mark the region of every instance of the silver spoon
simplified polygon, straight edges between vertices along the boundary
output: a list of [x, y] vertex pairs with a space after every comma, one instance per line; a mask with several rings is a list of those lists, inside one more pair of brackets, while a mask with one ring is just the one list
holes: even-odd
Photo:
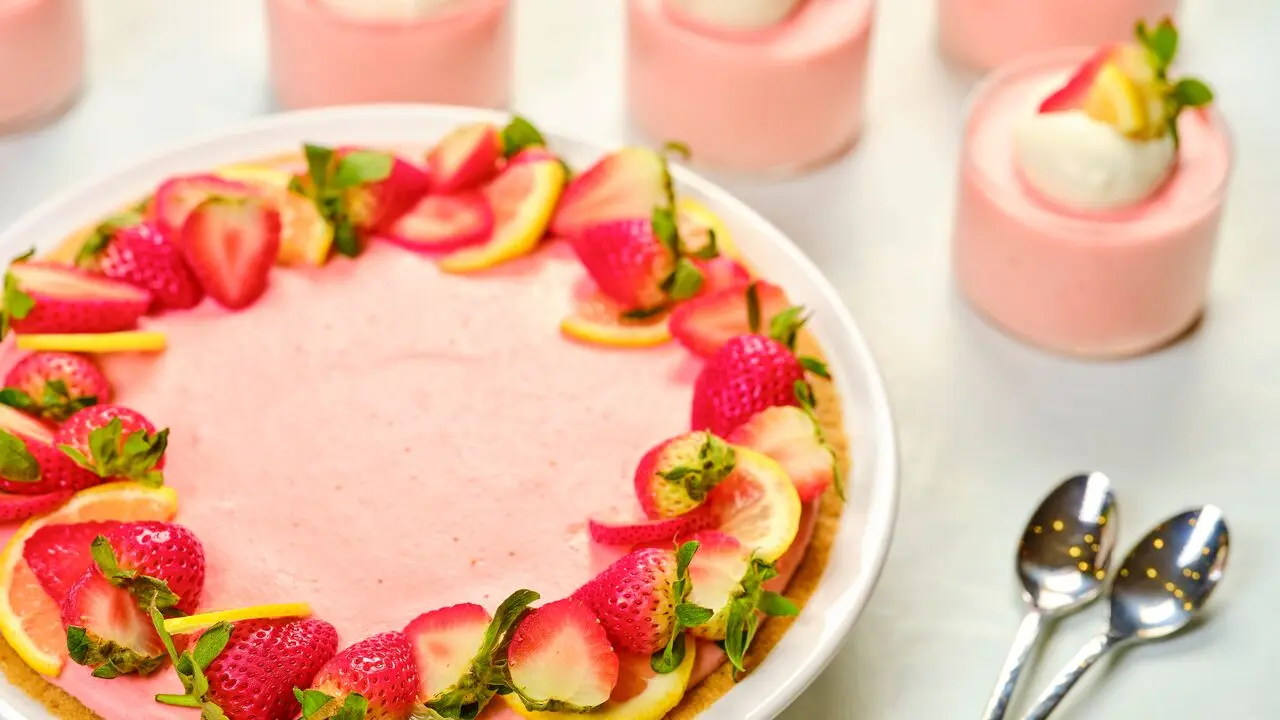
[[1024, 720], [1044, 720], [1054, 710], [1080, 677], [1104, 654], [1127, 643], [1155, 640], [1175, 633], [1189, 624], [1217, 585], [1225, 569], [1229, 546], [1229, 534], [1221, 509], [1207, 505], [1171, 518], [1153, 529], [1126, 557], [1116, 577], [1111, 593], [1109, 629], [1086, 645], [1039, 698]]
[[1101, 594], [1116, 538], [1116, 507], [1110, 479], [1100, 471], [1071, 476], [1058, 485], [1041, 503], [1030, 519], [1018, 547], [1017, 570], [1024, 589], [1023, 596], [1031, 608], [1023, 619], [984, 714], [985, 720], [1002, 720], [1011, 701], [1022, 669], [1048, 623], [1088, 604]]

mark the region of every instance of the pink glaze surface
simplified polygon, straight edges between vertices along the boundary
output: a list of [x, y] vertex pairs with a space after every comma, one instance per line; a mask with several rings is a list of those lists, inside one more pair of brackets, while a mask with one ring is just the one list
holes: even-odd
[[287, 108], [386, 102], [426, 102], [498, 108], [507, 103], [511, 68], [511, 29], [507, 0], [469, 0], [460, 8], [412, 22], [395, 21], [381, 22], [343, 17], [313, 0], [267, 0], [271, 71], [278, 101]]
[[56, 112], [72, 100], [80, 88], [82, 78], [84, 46], [81, 0], [0, 0], [0, 128], [24, 126]]
[[[202, 610], [304, 600], [338, 628], [343, 646], [380, 631], [400, 628], [421, 612], [461, 602], [479, 602], [492, 611], [513, 589], [536, 588], [546, 601], [566, 596], [623, 552], [590, 543], [584, 519], [593, 512], [641, 513], [629, 480], [638, 459], [655, 442], [686, 429], [696, 361], [676, 344], [650, 350], [610, 350], [571, 343], [557, 332], [582, 269], [562, 245], [482, 276], [442, 275], [429, 260], [385, 244], [375, 244], [356, 262], [335, 260], [321, 270], [276, 270], [265, 297], [248, 310], [232, 314], [207, 302], [195, 310], [151, 319], [146, 326], [168, 333], [169, 347], [163, 354], [106, 356], [103, 363], [119, 399], [171, 431], [165, 479], [180, 495], [178, 522], [192, 529], [205, 545], [208, 575]], [[107, 720], [194, 718], [190, 711], [155, 704], [154, 693], [181, 691], [171, 671], [149, 679], [99, 680], [70, 663], [56, 682]], [[814, 508], [807, 509], [800, 539], [780, 566], [789, 577], [812, 535]], [[723, 659], [712, 645], [699, 662], [699, 680]], [[518, 718], [498, 700], [485, 718]]]
[[1177, 12], [1178, 0], [938, 0], [939, 42], [945, 51], [962, 62], [976, 69], [985, 70], [1036, 52], [1071, 46], [1094, 46], [1131, 39], [1136, 20], [1141, 18], [1154, 21]]
[[1012, 136], [1014, 125], [1060, 84], [1085, 56], [1084, 51], [1061, 51], [1027, 60], [997, 73], [976, 95], [967, 126], [954, 231], [954, 263], [960, 287], [977, 309], [1016, 335], [1038, 345], [1065, 353], [1094, 356], [1117, 356], [1137, 353], [1159, 346], [1183, 332], [1200, 314], [1206, 299], [1208, 278], [1232, 161], [1230, 142], [1224, 123], [1215, 112], [1186, 111], [1179, 120], [1181, 142], [1177, 171], [1161, 190], [1137, 206], [1107, 213], [1081, 214], [1048, 204], [1024, 185], [1015, 167]]
[[786, 22], [764, 31], [730, 34], [698, 26], [672, 13], [663, 0], [629, 0], [627, 76], [630, 112], [642, 130], [654, 139], [683, 141], [691, 147], [695, 162], [736, 170], [751, 171], [804, 168], [831, 158], [853, 145], [862, 130], [864, 93], [873, 11], [873, 0], [808, 0]]

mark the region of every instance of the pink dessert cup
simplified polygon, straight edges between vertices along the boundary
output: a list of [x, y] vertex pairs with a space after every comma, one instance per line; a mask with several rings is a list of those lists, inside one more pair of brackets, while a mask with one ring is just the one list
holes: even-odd
[[1131, 39], [1136, 20], [1143, 17], [1150, 22], [1175, 14], [1179, 0], [937, 0], [939, 44], [946, 53], [969, 67], [985, 71], [1030, 54], [1062, 47], [1094, 46]]
[[863, 104], [873, 13], [873, 0], [808, 0], [785, 23], [760, 31], [730, 33], [700, 26], [677, 14], [662, 0], [628, 0], [628, 42], [627, 87], [631, 115], [641, 131], [655, 141], [678, 140], [691, 147], [695, 164], [742, 172], [796, 172], [839, 157], [857, 142], [863, 127]]
[[77, 97], [83, 80], [84, 50], [83, 8], [80, 0], [0, 0], [0, 132], [28, 128], [57, 115], [71, 106]]
[[1099, 358], [1132, 356], [1156, 349], [1178, 338], [1197, 321], [1205, 306], [1211, 265], [1232, 166], [1231, 140], [1223, 118], [1213, 109], [1185, 111], [1179, 119], [1180, 144], [1177, 170], [1160, 190], [1136, 206], [1104, 213], [1079, 213], [1053, 205], [1024, 185], [1013, 160], [1013, 128], [1018, 119], [1029, 113], [1086, 58], [1090, 50], [1068, 49], [1031, 57], [997, 70], [973, 93], [962, 153], [953, 240], [953, 260], [958, 286], [974, 308], [1004, 330], [1032, 344], [1062, 354]]
[[455, 9], [414, 21], [375, 21], [344, 16], [312, 0], [266, 0], [270, 47], [271, 76], [279, 104], [290, 109], [367, 103], [422, 102], [499, 108], [508, 103], [511, 70], [511, 24], [508, 0], [470, 0]]

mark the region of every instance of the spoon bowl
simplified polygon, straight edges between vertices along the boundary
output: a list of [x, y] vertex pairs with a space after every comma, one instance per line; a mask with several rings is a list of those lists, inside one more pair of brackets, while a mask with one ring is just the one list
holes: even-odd
[[1019, 544], [1017, 561], [1018, 571], [1028, 602], [1043, 612], [1057, 614], [1076, 609], [1098, 598], [1103, 589], [1116, 538], [1116, 505], [1110, 479], [1100, 471], [1074, 475], [1064, 481], [1049, 494], [1034, 513]]
[[1229, 548], [1229, 532], [1220, 508], [1210, 505], [1175, 516], [1155, 527], [1127, 556], [1115, 579], [1111, 599], [1110, 634], [1118, 639], [1152, 640], [1168, 636], [1189, 624], [1219, 583], [1225, 569]]

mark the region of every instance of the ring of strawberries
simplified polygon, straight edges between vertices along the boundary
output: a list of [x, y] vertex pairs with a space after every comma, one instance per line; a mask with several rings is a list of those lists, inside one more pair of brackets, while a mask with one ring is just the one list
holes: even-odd
[[[795, 537], [794, 523], [767, 546], [743, 529], [749, 458], [757, 471], [784, 473], [785, 506], [812, 504], [832, 486], [841, 494], [837, 461], [816, 417], [810, 377], [829, 377], [825, 365], [794, 350], [808, 316], [776, 286], [753, 278], [740, 263], [723, 255], [714, 230], [692, 231], [680, 215], [666, 157], [677, 147], [661, 152], [630, 147], [607, 156], [567, 185], [536, 237], [550, 234], [569, 243], [598, 292], [617, 309], [619, 322], [654, 318], [704, 363], [694, 385], [689, 430], [657, 443], [639, 460], [632, 483], [645, 518], [590, 518], [591, 539], [629, 551], [568, 597], [539, 605], [537, 592], [517, 590], [491, 614], [469, 603], [426, 612], [405, 626], [339, 649], [337, 630], [319, 618], [268, 617], [212, 622], [193, 632], [172, 633], [173, 621], [198, 611], [206, 573], [201, 542], [181, 525], [165, 522], [93, 522], [46, 525], [26, 539], [22, 557], [61, 612], [69, 658], [102, 679], [174, 671], [185, 692], [155, 697], [162, 704], [199, 709], [207, 720], [474, 718], [499, 696], [521, 712], [580, 713], [625, 702], [620, 690], [637, 666], [658, 677], [686, 668], [695, 643], [719, 646], [739, 673], [763, 617], [799, 612], [783, 595], [776, 563]], [[276, 194], [248, 183], [205, 174], [170, 179], [144, 204], [104, 222], [86, 238], [73, 267], [21, 257], [6, 272], [0, 333], [72, 337], [132, 331], [145, 313], [180, 312], [208, 298], [234, 311], [249, 307], [266, 291], [270, 271], [284, 256], [299, 257], [296, 218], [285, 213], [280, 197], [301, 198], [327, 226], [309, 235], [350, 256], [395, 230], [394, 241], [418, 251], [452, 251], [493, 241], [494, 223], [511, 214], [487, 205], [485, 186], [526, 164], [560, 163], [533, 126], [518, 118], [504, 129], [481, 123], [452, 132], [426, 157], [425, 168], [373, 149], [306, 147], [307, 168]], [[53, 511], [79, 491], [107, 481], [162, 485], [169, 432], [112, 399], [112, 384], [89, 356], [53, 350], [29, 353], [6, 374], [0, 396], [0, 520], [15, 521]]]

